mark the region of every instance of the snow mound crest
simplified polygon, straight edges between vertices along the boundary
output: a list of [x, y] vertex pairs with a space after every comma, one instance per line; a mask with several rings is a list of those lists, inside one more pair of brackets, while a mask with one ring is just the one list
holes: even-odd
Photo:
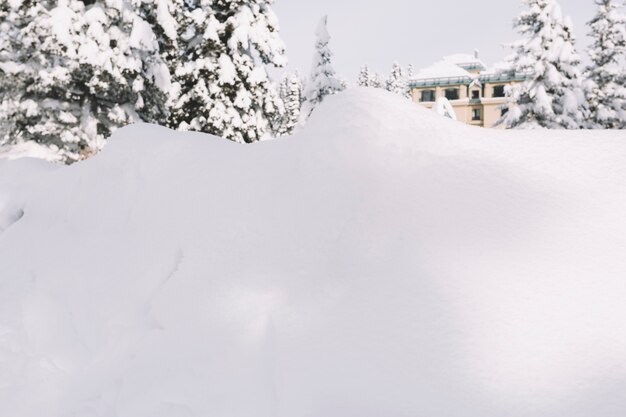
[[328, 98], [314, 113], [309, 124], [292, 138], [242, 145], [205, 135], [175, 132], [147, 124], [122, 128], [99, 155], [71, 166], [51, 169], [17, 160], [0, 162], [0, 200], [25, 208], [26, 215], [0, 236], [0, 415], [15, 416], [261, 416], [432, 415], [577, 417], [622, 415], [626, 407], [622, 369], [626, 369], [626, 329], [623, 321], [626, 265], [625, 142], [617, 134], [594, 132], [500, 132], [471, 128], [443, 118], [408, 101], [377, 91], [359, 89]]

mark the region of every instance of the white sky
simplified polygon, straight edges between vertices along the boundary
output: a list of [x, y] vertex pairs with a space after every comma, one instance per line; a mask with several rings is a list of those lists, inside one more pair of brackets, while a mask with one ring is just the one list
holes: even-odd
[[[507, 52], [500, 44], [515, 40], [517, 36], [512, 28], [512, 21], [522, 9], [522, 0], [305, 0], [276, 0], [274, 9], [279, 18], [282, 37], [288, 48], [287, 52], [290, 62], [289, 71], [298, 68], [303, 76], [309, 73], [313, 51], [315, 29], [321, 16], [328, 14], [335, 70], [350, 81], [355, 81], [360, 66], [367, 64], [373, 69], [387, 74], [392, 63], [396, 60], [405, 65], [413, 64], [416, 70], [429, 65], [443, 56], [455, 53], [472, 53], [474, 49], [479, 49], [481, 58], [489, 65], [501, 60]], [[578, 41], [579, 51], [585, 60], [583, 48], [588, 42], [585, 22], [591, 19], [595, 11], [594, 0], [560, 0], [565, 15], [571, 16]]]

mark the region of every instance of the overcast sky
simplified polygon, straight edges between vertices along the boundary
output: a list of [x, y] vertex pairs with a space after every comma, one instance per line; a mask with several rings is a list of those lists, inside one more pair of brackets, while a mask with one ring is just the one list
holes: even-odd
[[[274, 9], [280, 21], [281, 35], [287, 46], [291, 69], [298, 68], [304, 76], [309, 73], [313, 49], [315, 28], [321, 16], [328, 14], [335, 70], [353, 82], [356, 78], [359, 68], [365, 64], [378, 71], [387, 73], [394, 60], [406, 65], [413, 64], [416, 69], [426, 66], [444, 56], [456, 53], [472, 53], [474, 49], [479, 49], [481, 58], [489, 65], [501, 60], [506, 52], [500, 44], [517, 39], [512, 27], [512, 21], [522, 9], [520, 0], [277, 0]], [[593, 16], [595, 9], [594, 0], [560, 0], [564, 13], [572, 18], [580, 52], [588, 42], [586, 22]]]

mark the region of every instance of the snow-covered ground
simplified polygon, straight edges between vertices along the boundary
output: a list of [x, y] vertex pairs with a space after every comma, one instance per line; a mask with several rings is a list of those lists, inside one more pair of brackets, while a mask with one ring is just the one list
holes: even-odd
[[447, 120], [408, 101], [380, 90], [354, 89], [327, 99], [315, 112], [306, 127], [292, 138], [245, 145], [199, 134], [178, 133], [150, 125], [136, 125], [119, 130], [99, 155], [66, 168], [34, 160], [0, 161], [0, 415], [15, 417], [218, 417], [377, 417], [460, 416], [623, 417], [626, 412], [626, 142], [623, 132], [521, 131], [482, 130]]

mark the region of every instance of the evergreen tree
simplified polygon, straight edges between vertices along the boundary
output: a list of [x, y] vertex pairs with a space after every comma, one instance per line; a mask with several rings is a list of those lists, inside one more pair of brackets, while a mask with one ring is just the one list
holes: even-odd
[[[284, 49], [279, 37], [276, 19], [270, 8], [273, 0], [47, 0], [36, 2], [29, 0], [13, 0], [0, 5], [0, 144], [33, 141], [56, 150], [68, 161], [80, 159], [96, 151], [115, 128], [134, 121], [165, 122], [176, 128], [200, 130], [242, 142], [258, 140], [271, 131], [270, 122], [279, 108], [280, 100], [264, 68], [265, 64], [282, 65]], [[168, 118], [168, 103], [173, 114]]]
[[239, 142], [255, 142], [269, 134], [276, 127], [271, 125], [280, 109], [280, 99], [265, 69], [266, 64], [281, 68], [286, 62], [283, 43], [279, 37], [277, 20], [271, 9], [273, 0], [185, 0], [183, 11], [177, 14], [178, 26], [179, 53], [174, 63], [170, 65], [173, 74], [172, 113], [169, 122], [170, 126], [177, 129], [207, 132]]
[[20, 92], [25, 88], [25, 79], [22, 66], [20, 63], [23, 51], [18, 41], [20, 31], [28, 23], [27, 16], [24, 12], [25, 6], [20, 3], [4, 1], [0, 3], [0, 147], [12, 141], [12, 134], [15, 130], [15, 119], [13, 115], [19, 103]]
[[593, 40], [589, 53], [592, 63], [587, 69], [586, 73], [587, 77], [586, 90], [590, 113], [589, 128], [626, 128], [626, 15], [620, 12], [619, 6], [615, 0], [595, 0], [597, 7], [597, 12], [595, 16], [588, 24], [591, 29], [590, 35]]
[[413, 79], [415, 73], [414, 68], [412, 64], [408, 64], [410, 65], [407, 68], [406, 75], [407, 93], [407, 97], [411, 99], [412, 99], [412, 93], [411, 82]]
[[391, 92], [402, 96], [408, 98], [409, 96], [409, 91], [408, 87], [407, 78], [404, 70], [398, 62], [394, 62], [391, 73], [386, 83], [386, 89]]
[[[128, 11], [123, 3], [111, 0], [86, 2], [75, 0], [42, 1], [38, 2], [22, 0], [13, 2], [14, 8], [6, 23], [12, 34], [12, 58], [2, 56], [3, 85], [0, 91], [4, 118], [12, 119], [11, 123], [3, 129], [5, 143], [33, 141], [56, 151], [68, 162], [84, 158], [98, 150], [114, 129], [135, 120], [156, 121], [162, 120], [165, 113], [164, 95], [157, 85], [160, 71], [156, 45], [146, 22]], [[14, 83], [18, 87], [11, 89], [4, 86]], [[7, 70], [8, 65], [20, 70], [16, 71]]]
[[[174, 129], [199, 131], [221, 135], [224, 129], [222, 125], [216, 123], [215, 111], [212, 102], [217, 94], [222, 92], [222, 88], [217, 83], [219, 67], [217, 63], [218, 51], [225, 49], [220, 36], [224, 26], [223, 22], [219, 22], [212, 9], [214, 0], [198, 0], [196, 1], [186, 1], [178, 6], [176, 15], [177, 29], [178, 53], [170, 54], [167, 47], [160, 47], [165, 50], [166, 60], [172, 76], [172, 82], [170, 116], [167, 125]], [[239, 112], [232, 112], [234, 117]], [[169, 41], [165, 38], [167, 46]]]
[[524, 38], [514, 44], [514, 53], [510, 63], [512, 72], [526, 75], [527, 80], [511, 88], [508, 97], [508, 112], [500, 122], [510, 128], [531, 128], [535, 127], [576, 129], [584, 126], [584, 119], [586, 114], [579, 70], [580, 59], [575, 49], [572, 25], [568, 18], [563, 19], [560, 7], [556, 0], [523, 0], [527, 7], [515, 21], [515, 26]]
[[280, 85], [279, 92], [283, 106], [283, 111], [280, 120], [278, 124], [277, 135], [281, 136], [292, 134], [299, 122], [300, 118], [301, 108], [303, 100], [302, 93], [303, 86], [298, 72], [295, 72], [284, 77]]
[[373, 74], [371, 79], [370, 80], [371, 86], [375, 88], [382, 88], [380, 89], [386, 88], [386, 81], [384, 76], [377, 72]]
[[369, 70], [368, 66], [363, 66], [365, 67], [362, 67], [359, 73], [357, 81], [357, 85], [363, 87], [371, 87], [372, 85], [372, 79], [373, 77]]
[[344, 90], [348, 88], [349, 87], [349, 83], [348, 79], [340, 75], [339, 80], [341, 87], [341, 89]]
[[338, 77], [332, 66], [332, 53], [329, 47], [330, 36], [327, 29], [327, 15], [320, 20], [316, 33], [317, 38], [315, 46], [315, 53], [310, 78], [307, 84], [306, 94], [306, 103], [307, 109], [305, 113], [307, 117], [324, 98], [329, 95], [335, 94], [345, 89], [345, 85]]
[[[149, 24], [154, 35], [159, 48], [159, 53], [164, 63], [171, 65], [175, 63], [178, 56], [178, 45], [179, 23], [175, 18], [183, 13], [187, 9], [186, 5], [194, 4], [197, 1], [183, 0], [134, 0], [134, 13]], [[174, 73], [175, 67], [170, 67], [170, 72]]]

